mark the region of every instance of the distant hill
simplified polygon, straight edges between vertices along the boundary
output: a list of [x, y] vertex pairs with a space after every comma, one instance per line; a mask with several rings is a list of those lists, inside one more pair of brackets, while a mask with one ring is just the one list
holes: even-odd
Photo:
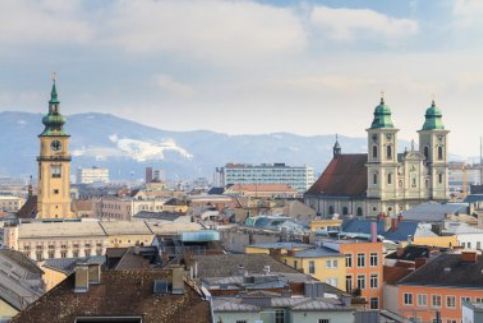
[[[333, 135], [301, 136], [288, 133], [277, 133], [257, 135], [230, 135], [208, 131], [194, 131], [176, 132], [153, 128], [108, 114], [92, 113], [69, 115], [65, 128], [71, 136], [71, 150], [73, 157], [72, 174], [79, 167], [99, 166], [109, 168], [112, 179], [134, 179], [143, 178], [146, 165], [165, 169], [168, 179], [185, 179], [203, 176], [211, 179], [215, 168], [229, 162], [265, 163], [284, 162], [290, 165], [308, 165], [314, 167], [316, 173], [321, 172], [332, 156]], [[2, 143], [0, 147], [0, 175], [20, 176], [37, 175], [35, 159], [39, 149], [37, 136], [43, 129], [40, 114], [20, 112], [0, 112], [0, 124]], [[366, 138], [339, 137], [343, 152], [361, 153], [366, 151]]]

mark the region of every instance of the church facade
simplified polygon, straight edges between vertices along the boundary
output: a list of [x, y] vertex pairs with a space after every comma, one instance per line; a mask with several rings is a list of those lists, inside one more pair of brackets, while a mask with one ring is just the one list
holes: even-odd
[[395, 217], [402, 211], [429, 200], [440, 201], [447, 201], [449, 189], [448, 182], [448, 135], [449, 131], [444, 128], [441, 111], [436, 105], [434, 101], [426, 111], [424, 124], [419, 132], [419, 148], [415, 149], [413, 142], [411, 148], [403, 153], [398, 153], [398, 130], [393, 123], [390, 109], [382, 97], [380, 103], [375, 109], [373, 122], [367, 130], [367, 154], [343, 154], [337, 139], [333, 149], [333, 158], [320, 177], [304, 195], [305, 202], [317, 211], [319, 215], [326, 217], [336, 214], [344, 215], [375, 216], [383, 214]]

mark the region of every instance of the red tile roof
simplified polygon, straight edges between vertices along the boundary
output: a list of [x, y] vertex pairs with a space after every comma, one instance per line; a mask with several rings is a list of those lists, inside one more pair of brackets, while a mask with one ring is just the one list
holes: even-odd
[[366, 166], [367, 160], [367, 154], [343, 154], [334, 157], [319, 178], [306, 193], [311, 194], [319, 194], [329, 196], [337, 196], [360, 197], [365, 196], [367, 189], [367, 170]]

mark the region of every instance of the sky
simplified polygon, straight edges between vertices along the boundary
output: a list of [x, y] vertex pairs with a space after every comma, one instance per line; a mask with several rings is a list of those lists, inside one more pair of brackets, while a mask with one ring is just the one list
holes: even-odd
[[179, 0], [172, 1], [130, 0], [109, 1], [69, 0], [1, 0], [0, 5], [0, 110], [46, 112], [50, 86], [50, 74], [55, 71], [62, 110], [66, 115], [84, 112], [109, 113], [166, 130], [187, 130], [204, 129], [233, 134], [288, 132], [304, 135], [335, 134], [363, 138], [383, 90], [386, 103], [392, 108], [394, 125], [400, 129], [399, 137], [408, 140], [415, 139], [424, 121], [424, 112], [434, 98], [443, 112], [445, 127], [450, 130], [450, 152], [466, 156], [478, 155], [483, 109], [483, 0], [414, 0], [410, 1], [356, 0], [297, 1], [293, 0], [261, 1]]

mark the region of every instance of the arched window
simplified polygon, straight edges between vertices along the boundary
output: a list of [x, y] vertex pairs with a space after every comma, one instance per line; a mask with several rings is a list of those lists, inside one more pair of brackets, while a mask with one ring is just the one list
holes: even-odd
[[357, 216], [363, 216], [363, 211], [362, 207], [358, 207], [357, 210]]
[[442, 184], [443, 180], [443, 175], [444, 174], [440, 173], [438, 175], [438, 180], [439, 184]]
[[374, 145], [372, 150], [372, 154], [373, 158], [377, 158], [378, 154], [378, 150], [376, 145]]
[[334, 207], [333, 206], [329, 206], [329, 210], [328, 208], [329, 212], [329, 216], [330, 215], [334, 214]]
[[388, 184], [392, 184], [392, 173], [389, 173], [387, 177], [387, 182]]
[[373, 178], [373, 184], [376, 185], [377, 183], [377, 173], [374, 173]]
[[348, 213], [348, 208], [347, 207], [343, 207], [342, 212], [343, 215], [348, 215], [349, 211]]
[[428, 161], [429, 157], [429, 147], [427, 146], [424, 147], [424, 152], [425, 160]]
[[444, 147], [440, 146], [438, 148], [438, 160], [443, 160], [443, 148]]
[[389, 144], [386, 149], [386, 156], [388, 160], [391, 160], [392, 158], [392, 148]]

